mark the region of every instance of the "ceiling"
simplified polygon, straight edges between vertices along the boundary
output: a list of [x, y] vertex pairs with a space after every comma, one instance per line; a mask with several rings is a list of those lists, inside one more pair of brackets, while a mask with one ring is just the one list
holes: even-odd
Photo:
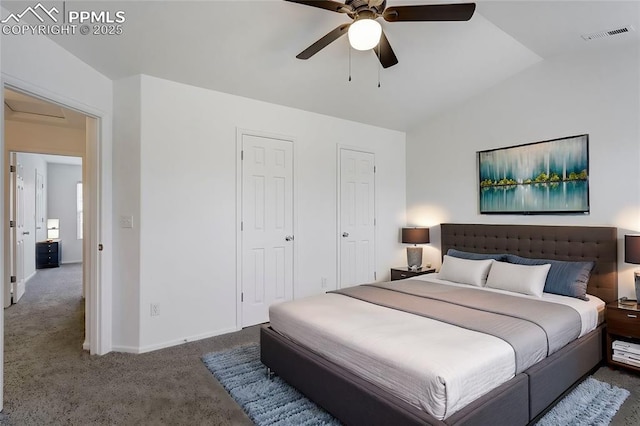
[[42, 124], [79, 129], [85, 129], [86, 116], [78, 112], [47, 101], [30, 96], [13, 90], [4, 89], [4, 101], [5, 105], [4, 112], [5, 119], [8, 120]]
[[41, 158], [49, 164], [77, 165], [80, 166], [82, 165], [82, 157], [77, 157], [57, 155], [41, 154], [23, 154], [26, 155], [30, 155], [37, 156]]
[[[124, 11], [123, 34], [110, 36], [88, 35], [50, 36], [54, 41], [111, 79], [117, 79], [140, 73], [201, 87], [388, 128], [406, 130], [441, 110], [463, 101], [547, 58], [582, 51], [595, 51], [629, 43], [640, 44], [638, 31], [586, 42], [580, 35], [629, 26], [640, 28], [640, 1], [480, 1], [472, 19], [467, 22], [382, 22], [384, 30], [399, 60], [399, 65], [381, 70], [373, 53], [352, 51], [350, 64], [347, 38], [343, 37], [306, 61], [295, 59], [297, 54], [335, 27], [350, 20], [345, 15], [279, 0], [183, 1], [66, 2], [66, 9]], [[431, 4], [439, 1], [388, 0], [387, 5]], [[3, 2], [3, 7], [16, 12], [23, 10], [25, 3]], [[352, 81], [348, 81], [350, 65]]]

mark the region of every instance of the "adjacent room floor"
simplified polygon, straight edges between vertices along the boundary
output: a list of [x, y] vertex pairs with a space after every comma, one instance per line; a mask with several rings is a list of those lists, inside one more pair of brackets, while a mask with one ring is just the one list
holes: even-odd
[[[102, 356], [91, 356], [82, 349], [84, 334], [84, 304], [81, 294], [81, 264], [42, 270], [28, 283], [26, 293], [20, 303], [5, 310], [5, 406], [0, 424], [22, 425], [27, 424], [61, 424], [70, 425], [103, 424], [178, 425], [252, 425], [248, 418], [208, 371], [199, 358], [204, 354], [258, 341], [258, 327], [251, 327], [241, 331], [140, 355], [113, 353]], [[596, 378], [628, 389], [632, 393], [614, 419], [613, 425], [640, 425], [640, 377], [602, 367], [596, 374]]]
[[90, 424], [251, 425], [252, 423], [207, 370], [199, 358], [205, 353], [258, 341], [258, 327], [252, 327], [239, 332], [140, 355], [113, 353], [102, 356], [91, 356], [81, 348], [84, 338], [84, 302], [81, 296], [81, 264], [41, 270], [27, 283], [27, 291], [19, 303], [5, 310], [5, 396], [3, 424], [19, 425], [32, 424], [48, 424], [83, 425]]

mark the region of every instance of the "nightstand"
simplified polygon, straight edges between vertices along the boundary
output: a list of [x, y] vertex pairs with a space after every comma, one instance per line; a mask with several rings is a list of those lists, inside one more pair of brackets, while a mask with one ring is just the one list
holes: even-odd
[[435, 268], [429, 268], [423, 267], [416, 270], [412, 270], [407, 267], [398, 267], [396, 268], [391, 268], [391, 281], [399, 280], [435, 272]]
[[60, 241], [45, 241], [36, 243], [36, 269], [59, 267], [61, 262], [61, 246]]
[[[608, 365], [615, 368], [619, 367], [640, 373], [640, 305], [629, 301], [620, 300], [607, 304], [605, 313], [606, 327], [606, 345], [607, 361]], [[612, 346], [614, 341], [618, 342], [617, 354], [614, 354], [614, 349]], [[627, 343], [635, 346], [630, 348], [624, 347]], [[631, 361], [625, 361], [625, 359], [631, 359]]]

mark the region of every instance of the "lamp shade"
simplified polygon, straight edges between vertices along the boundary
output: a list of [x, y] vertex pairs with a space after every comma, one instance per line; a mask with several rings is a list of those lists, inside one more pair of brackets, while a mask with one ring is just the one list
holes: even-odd
[[349, 41], [352, 47], [357, 50], [368, 50], [373, 48], [379, 43], [382, 30], [381, 26], [376, 20], [366, 18], [364, 19], [360, 19], [351, 24], [348, 31], [348, 35]]
[[415, 227], [413, 228], [402, 228], [402, 243], [413, 244], [425, 244], [430, 242], [429, 237], [429, 228], [423, 227]]
[[632, 264], [640, 264], [640, 234], [638, 235], [625, 235], [625, 262]]
[[47, 238], [50, 239], [58, 239], [59, 237], [59, 219], [47, 219]]

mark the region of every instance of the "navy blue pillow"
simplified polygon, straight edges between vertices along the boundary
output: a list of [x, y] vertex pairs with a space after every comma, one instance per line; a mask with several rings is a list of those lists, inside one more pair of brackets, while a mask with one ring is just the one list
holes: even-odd
[[592, 261], [563, 261], [543, 259], [534, 259], [508, 254], [506, 257], [507, 262], [522, 265], [534, 265], [551, 264], [545, 283], [544, 292], [568, 296], [584, 300], [589, 300], [586, 296], [587, 286], [591, 272], [596, 264]]
[[493, 259], [499, 261], [505, 261], [507, 256], [506, 254], [488, 254], [468, 252], [458, 250], [454, 249], [449, 249], [446, 254], [450, 256], [459, 258], [463, 259], [474, 260], [478, 260]]

